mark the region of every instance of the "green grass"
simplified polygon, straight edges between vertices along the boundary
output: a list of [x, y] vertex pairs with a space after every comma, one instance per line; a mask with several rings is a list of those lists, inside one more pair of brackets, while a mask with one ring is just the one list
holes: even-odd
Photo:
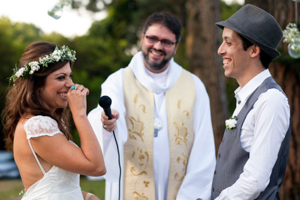
[[[19, 194], [24, 188], [21, 180], [17, 180], [0, 180], [0, 200], [20, 200], [21, 196]], [[88, 180], [85, 176], [81, 176], [80, 180], [80, 184], [82, 191], [89, 192], [94, 194], [102, 200], [104, 200], [105, 194], [105, 182], [104, 180], [98, 181], [100, 180], [94, 181]]]
[[95, 195], [101, 199], [99, 200], [104, 200], [105, 194], [105, 180], [100, 180], [102, 181], [96, 180], [98, 181], [92, 180], [94, 181], [89, 180], [85, 177], [81, 177], [80, 182], [81, 190], [87, 192], [91, 193]]
[[22, 183], [21, 180], [0, 180], [0, 200], [16, 199], [20, 199], [22, 197], [19, 194], [24, 188]]

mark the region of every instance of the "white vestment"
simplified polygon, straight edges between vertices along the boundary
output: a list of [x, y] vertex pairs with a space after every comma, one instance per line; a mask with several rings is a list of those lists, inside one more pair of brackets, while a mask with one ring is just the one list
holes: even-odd
[[[199, 78], [193, 75], [193, 79], [196, 87], [196, 98], [195, 109], [193, 118], [194, 122], [194, 143], [190, 155], [187, 167], [186, 175], [181, 185], [177, 195], [177, 200], [183, 200], [201, 198], [204, 200], [209, 200], [211, 191], [211, 182], [215, 166], [215, 150], [210, 111], [209, 98], [204, 85]], [[154, 138], [153, 151], [153, 160], [156, 195], [156, 200], [166, 200], [168, 186], [169, 164], [170, 155], [169, 148], [169, 137], [167, 124], [166, 101], [164, 92], [171, 88], [176, 82], [180, 75], [182, 68], [171, 59], [168, 69], [165, 84], [160, 84], [155, 78], [159, 79], [160, 74], [154, 75], [149, 73], [144, 65], [142, 53], [138, 52], [133, 58], [129, 65], [132, 69], [136, 77], [143, 86], [154, 93], [155, 109], [155, 117], [159, 117], [162, 121], [163, 127], [158, 133], [157, 137]], [[104, 157], [107, 172], [105, 176], [106, 182], [106, 193], [105, 191], [106, 200], [117, 200], [119, 190], [118, 185], [119, 175], [118, 154], [113, 134], [103, 129], [100, 121], [102, 108], [99, 106], [89, 113], [88, 117], [101, 145]], [[115, 132], [119, 147], [121, 159], [121, 166], [123, 170], [123, 164], [124, 144], [126, 143], [128, 135], [125, 119], [126, 109], [124, 105], [123, 82], [123, 75], [124, 69], [122, 68], [108, 77], [108, 78], [102, 85], [102, 89], [101, 96], [106, 95], [112, 99], [111, 109], [117, 110], [120, 114]], [[121, 199], [123, 199], [122, 193], [123, 183], [123, 179], [121, 179]]]

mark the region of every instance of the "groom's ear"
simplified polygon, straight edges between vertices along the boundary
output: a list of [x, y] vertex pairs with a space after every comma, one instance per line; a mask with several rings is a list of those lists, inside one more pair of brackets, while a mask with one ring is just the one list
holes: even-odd
[[254, 58], [258, 56], [259, 56], [259, 55], [261, 51], [260, 47], [258, 47], [258, 46], [254, 44], [255, 45], [253, 45], [249, 48], [251, 48], [251, 57]]

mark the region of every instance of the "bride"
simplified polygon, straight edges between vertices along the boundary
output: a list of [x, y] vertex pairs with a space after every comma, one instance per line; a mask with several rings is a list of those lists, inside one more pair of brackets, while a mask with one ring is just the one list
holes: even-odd
[[[65, 46], [58, 48], [55, 44], [51, 44], [46, 42], [34, 42], [28, 46], [20, 59], [19, 69], [15, 69], [13, 75], [9, 78], [13, 84], [9, 89], [6, 98], [6, 105], [3, 111], [3, 117], [6, 148], [13, 152], [14, 158], [20, 172], [21, 177], [26, 193], [21, 200], [32, 200], [36, 199], [43, 200], [98, 200], [99, 198], [89, 193], [81, 191], [79, 183], [80, 174], [92, 176], [101, 176], [105, 174], [106, 170], [101, 149], [86, 114], [86, 96], [90, 93], [88, 89], [81, 85], [73, 83], [71, 67], [75, 59], [75, 51], [71, 50]], [[70, 114], [70, 110], [81, 141], [80, 147], [71, 141], [71, 133], [69, 132], [70, 118]]]

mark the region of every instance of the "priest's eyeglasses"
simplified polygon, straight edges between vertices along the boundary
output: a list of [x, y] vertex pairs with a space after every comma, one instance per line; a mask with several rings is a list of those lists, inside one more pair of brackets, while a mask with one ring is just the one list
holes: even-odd
[[151, 44], [155, 44], [159, 41], [161, 42], [162, 46], [167, 48], [172, 46], [173, 45], [177, 43], [175, 42], [173, 42], [169, 40], [165, 39], [161, 39], [161, 40], [154, 36], [149, 36], [145, 35], [145, 38], [146, 36], [148, 42]]

